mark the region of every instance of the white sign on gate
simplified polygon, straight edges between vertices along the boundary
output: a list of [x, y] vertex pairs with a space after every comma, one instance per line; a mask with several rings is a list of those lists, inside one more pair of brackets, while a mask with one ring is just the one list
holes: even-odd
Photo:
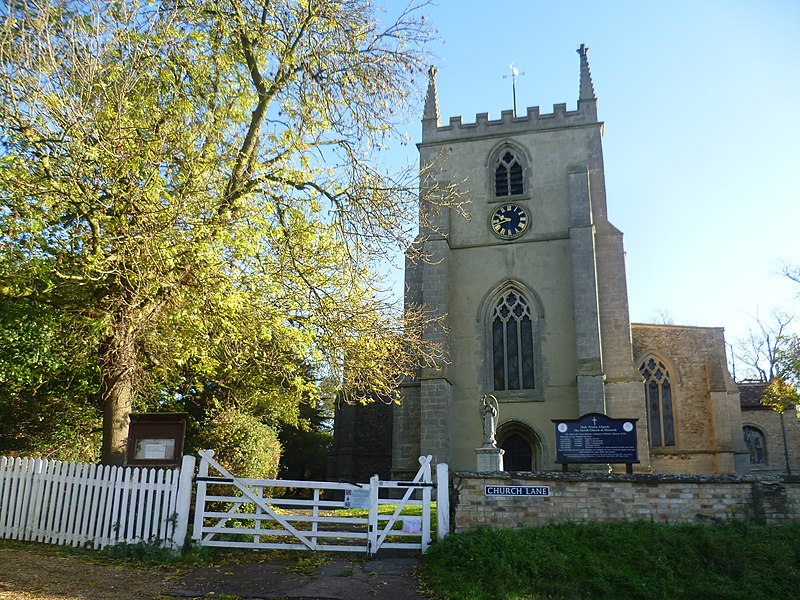
[[359, 508], [364, 509], [369, 508], [370, 496], [370, 489], [362, 490], [356, 490], [348, 489], [344, 491], [344, 508]]

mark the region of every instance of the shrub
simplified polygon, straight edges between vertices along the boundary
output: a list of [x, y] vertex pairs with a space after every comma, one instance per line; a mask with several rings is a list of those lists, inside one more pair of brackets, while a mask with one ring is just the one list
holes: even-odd
[[332, 434], [327, 431], [304, 430], [300, 427], [284, 426], [280, 434], [280, 440], [285, 451], [280, 463], [281, 478], [295, 480], [325, 480], [327, 469], [328, 452], [332, 443]]
[[278, 466], [281, 454], [281, 447], [276, 432], [253, 415], [241, 411], [233, 406], [216, 409], [208, 415], [198, 435], [200, 446], [215, 451], [215, 459], [235, 476], [251, 478], [276, 478], [278, 471]]

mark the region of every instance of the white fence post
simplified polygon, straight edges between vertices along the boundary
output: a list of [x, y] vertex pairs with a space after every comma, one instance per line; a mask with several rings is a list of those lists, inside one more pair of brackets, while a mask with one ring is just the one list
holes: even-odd
[[449, 469], [447, 463], [438, 463], [436, 467], [437, 489], [437, 539], [442, 540], [450, 533], [449, 491]]
[[379, 495], [379, 479], [378, 475], [373, 475], [370, 480], [369, 512], [368, 539], [368, 544], [367, 549], [370, 556], [374, 554], [377, 550], [378, 542], [378, 517]]
[[178, 484], [178, 493], [175, 508], [175, 520], [171, 544], [174, 550], [179, 551], [182, 547], [187, 534], [193, 481], [196, 457], [187, 455], [183, 457]]
[[427, 485], [422, 488], [422, 523], [421, 550], [424, 554], [426, 552], [431, 543], [431, 517], [430, 513], [431, 493], [432, 491], [430, 485], [432, 482], [430, 460], [430, 456], [427, 461], [422, 464], [423, 475], [422, 482]]
[[214, 453], [210, 450], [199, 452], [201, 459], [198, 471], [195, 502], [195, 515], [192, 536], [194, 540], [199, 542], [202, 538], [203, 518], [205, 510], [205, 506], [207, 486], [206, 479], [209, 473], [209, 463], [206, 457], [212, 457]]

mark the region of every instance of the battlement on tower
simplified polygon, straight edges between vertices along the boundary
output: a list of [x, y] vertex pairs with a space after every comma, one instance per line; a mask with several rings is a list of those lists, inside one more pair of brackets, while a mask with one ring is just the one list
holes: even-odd
[[524, 116], [514, 116], [514, 110], [503, 110], [499, 119], [489, 119], [489, 113], [477, 113], [474, 122], [462, 122], [462, 116], [450, 117], [448, 125], [438, 126], [423, 126], [422, 144], [433, 142], [438, 142], [493, 134], [506, 135], [534, 130], [546, 130], [580, 126], [597, 125], [596, 110], [587, 110], [579, 105], [577, 110], [568, 111], [565, 103], [553, 104], [553, 112], [541, 114], [539, 106], [528, 107]]

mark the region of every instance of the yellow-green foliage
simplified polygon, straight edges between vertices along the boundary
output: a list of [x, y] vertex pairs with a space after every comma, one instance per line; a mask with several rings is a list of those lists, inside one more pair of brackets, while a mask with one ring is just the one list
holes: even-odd
[[[387, 295], [381, 273], [396, 249], [409, 247], [416, 229], [409, 224], [443, 206], [459, 206], [457, 186], [436, 185], [437, 192], [418, 197], [416, 170], [388, 170], [380, 150], [403, 134], [399, 125], [429, 62], [425, 45], [432, 31], [416, 3], [393, 19], [366, 0], [243, 2], [239, 0], [183, 0], [179, 2], [43, 0], [5, 3], [0, 12], [0, 199], [0, 297], [31, 310], [54, 310], [92, 324], [94, 345], [87, 361], [104, 422], [103, 460], [121, 463], [126, 439], [125, 419], [142, 399], [181, 399], [203, 384], [220, 383], [239, 403], [276, 422], [294, 423], [300, 399], [319, 395], [317, 384], [363, 399], [392, 395], [399, 380], [445, 357], [435, 335], [423, 335], [426, 327], [440, 326], [438, 316], [420, 307], [401, 312]], [[42, 384], [59, 381], [45, 370]], [[422, 167], [431, 176], [437, 165]]]
[[249, 414], [240, 411], [235, 407], [226, 407], [218, 409], [211, 413], [199, 435], [200, 443], [206, 448], [214, 450], [216, 460], [233, 474], [238, 477], [265, 478], [276, 478], [281, 452], [281, 448], [276, 432], [257, 418]]
[[781, 413], [800, 404], [800, 394], [784, 377], [775, 377], [763, 392], [761, 400], [762, 404], [770, 407], [777, 412]]

